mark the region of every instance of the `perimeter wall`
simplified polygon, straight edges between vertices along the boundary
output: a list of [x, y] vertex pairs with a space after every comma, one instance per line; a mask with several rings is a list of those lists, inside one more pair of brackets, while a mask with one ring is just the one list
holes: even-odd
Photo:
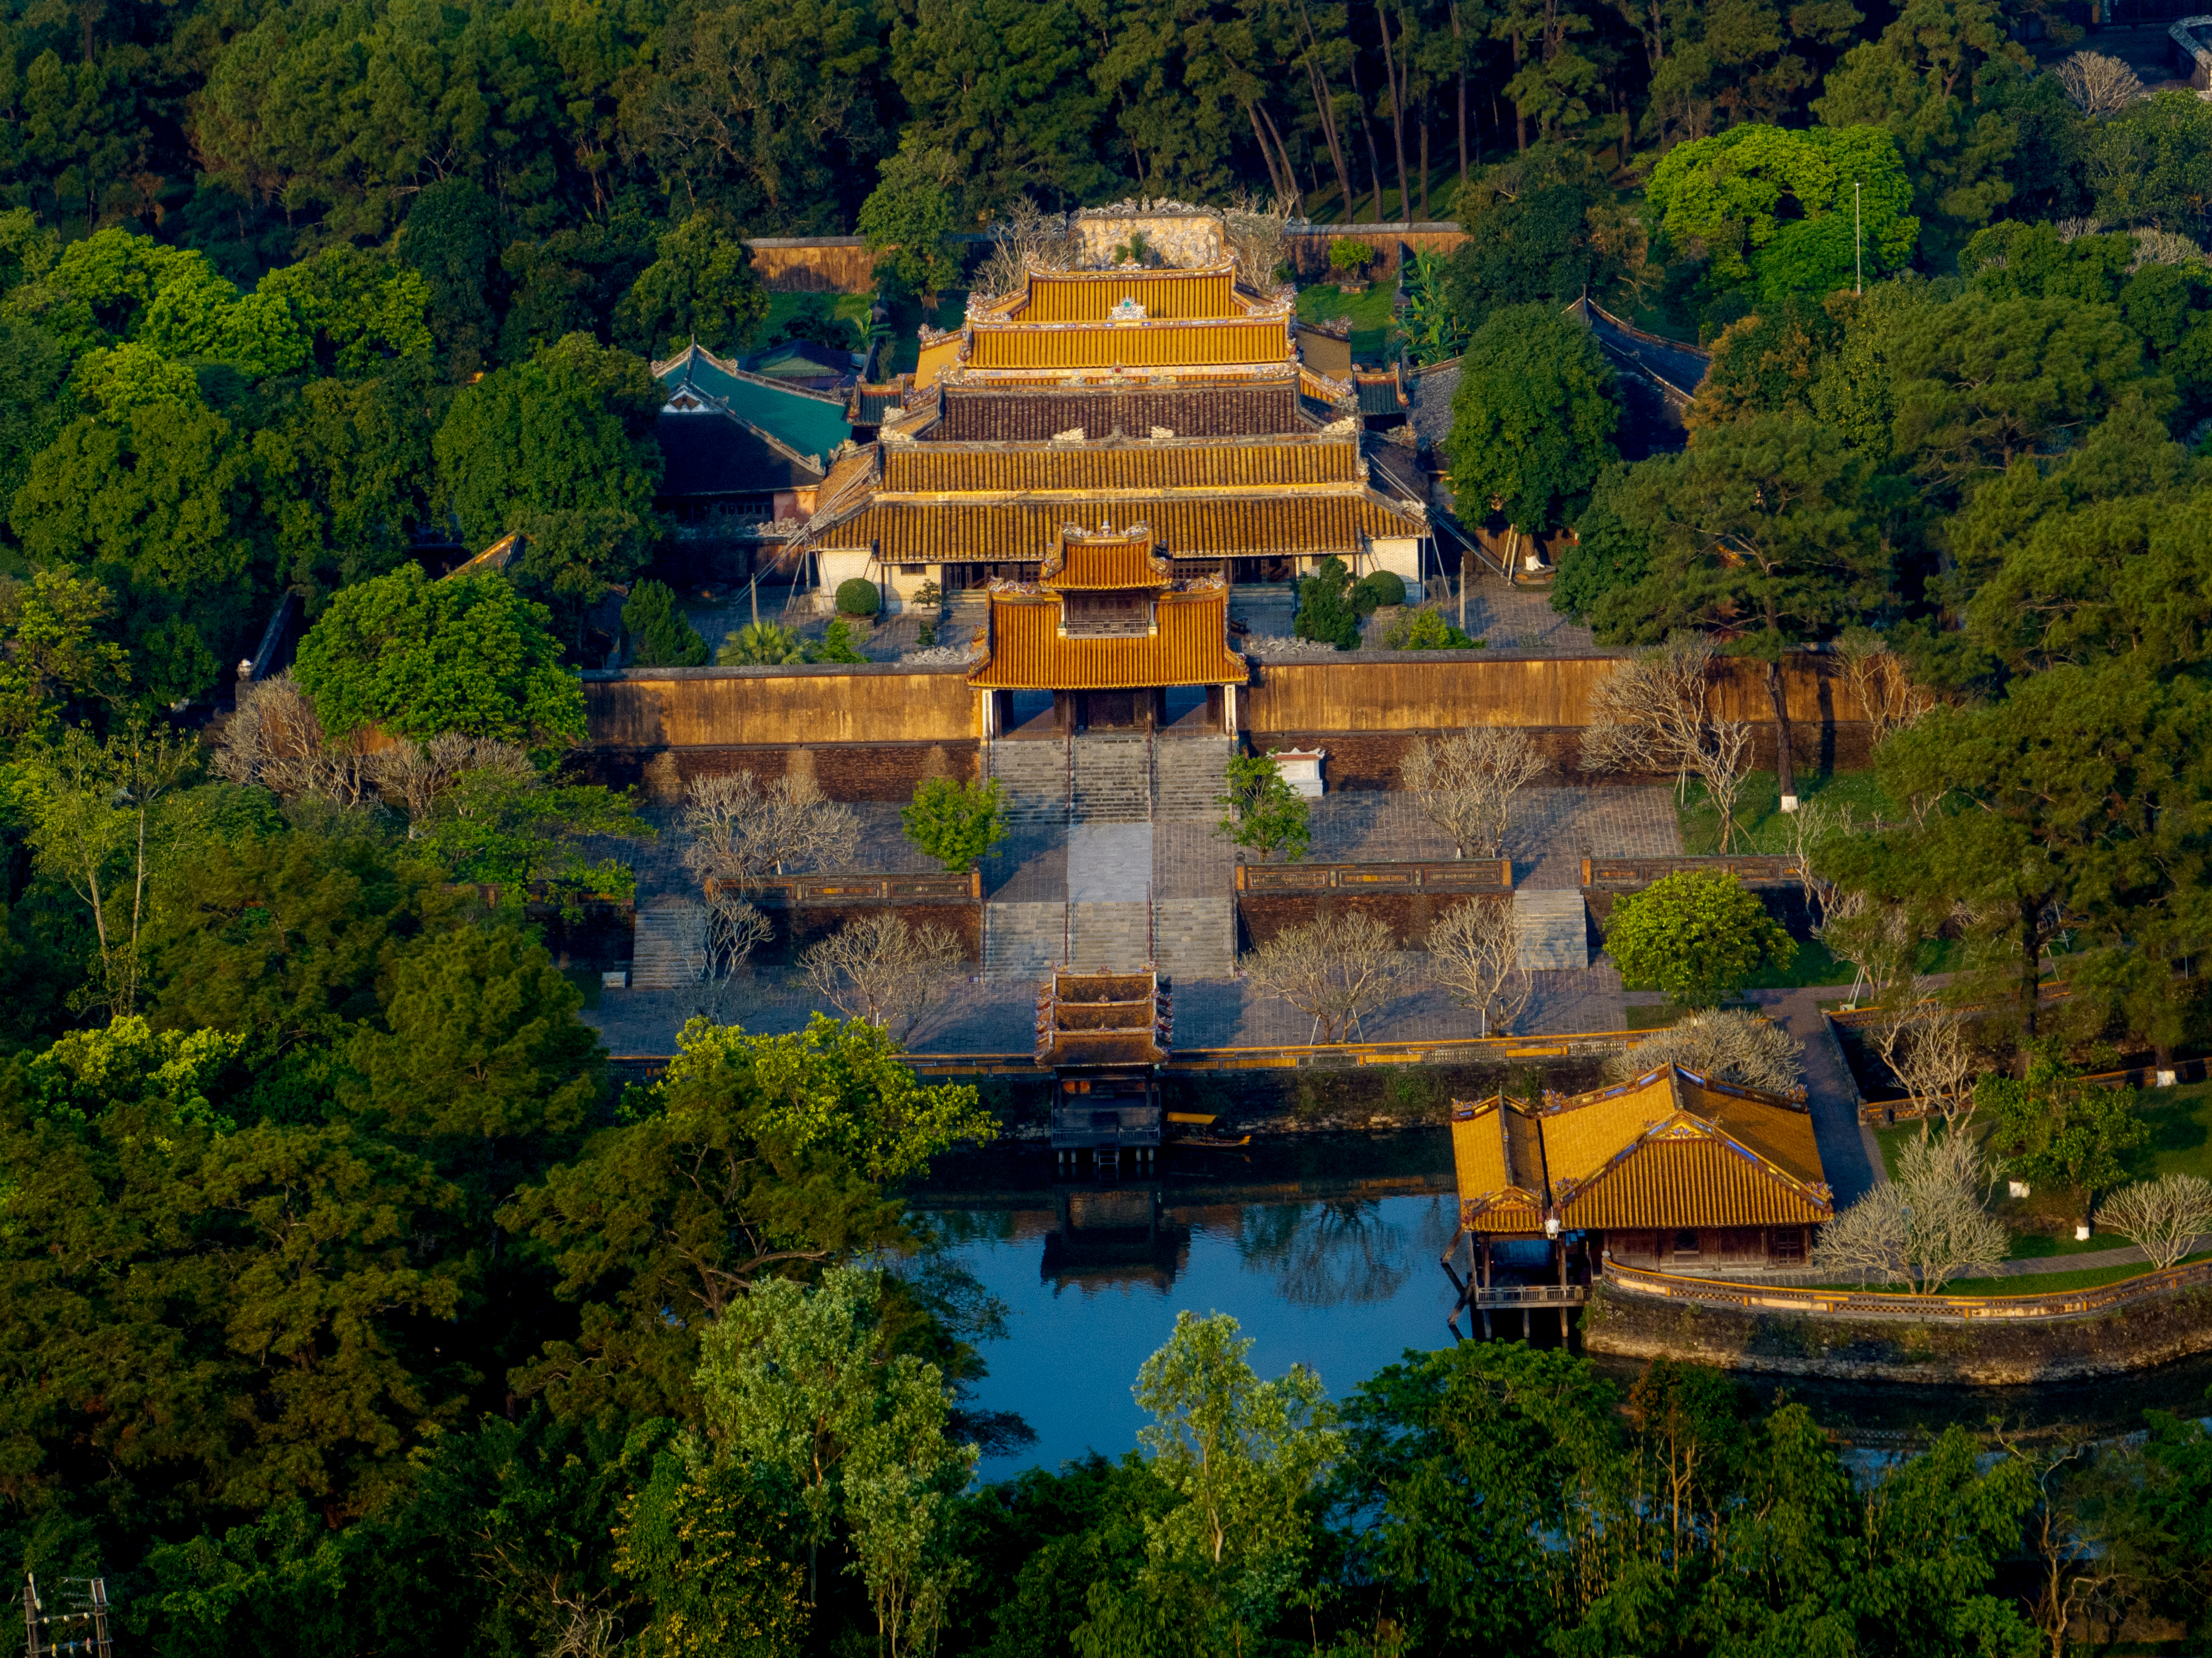
[[[601, 671], [583, 675], [592, 768], [605, 782], [645, 786], [655, 798], [675, 799], [695, 776], [744, 768], [768, 780], [793, 770], [807, 771], [833, 799], [905, 800], [922, 776], [977, 777], [981, 765], [979, 700], [960, 668], [872, 665]], [[1239, 724], [1252, 750], [1320, 746], [1329, 752], [1324, 773], [1333, 790], [1395, 788], [1406, 750], [1419, 734], [1480, 725], [1528, 729], [1553, 761], [1553, 781], [1582, 780], [1577, 765], [1580, 732], [1590, 720], [1594, 690], [1620, 657], [1601, 653], [1580, 657], [1490, 652], [1362, 653], [1352, 659], [1264, 662], [1238, 696]], [[1787, 660], [1783, 677], [1797, 762], [1814, 768], [1865, 762], [1868, 724], [1846, 682], [1824, 657], [1806, 655]], [[1751, 725], [1757, 763], [1772, 765], [1775, 726], [1762, 663], [1726, 661], [1713, 694], [1717, 711]]]

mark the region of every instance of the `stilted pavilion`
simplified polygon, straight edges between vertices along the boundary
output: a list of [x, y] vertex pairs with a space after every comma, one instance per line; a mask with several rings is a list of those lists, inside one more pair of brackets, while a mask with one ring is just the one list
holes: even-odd
[[[1468, 1269], [1461, 1304], [1480, 1311], [1486, 1333], [1492, 1308], [1579, 1302], [1581, 1287], [1609, 1260], [1662, 1270], [1751, 1275], [1803, 1266], [1814, 1229], [1833, 1217], [1833, 1200], [1803, 1100], [1736, 1086], [1668, 1065], [1629, 1082], [1572, 1096], [1547, 1093], [1540, 1104], [1501, 1096], [1455, 1106], [1451, 1122], [1460, 1224], [1444, 1261], [1449, 1272], [1464, 1241]], [[1540, 1284], [1501, 1288], [1497, 1277], [1500, 1255], [1512, 1255], [1521, 1273], [1534, 1271]], [[1532, 1297], [1527, 1290], [1549, 1286], [1562, 1293]]]
[[1169, 986], [1157, 972], [1148, 969], [1120, 973], [1055, 972], [1039, 990], [1036, 1060], [1052, 1071], [1051, 1133], [1056, 1163], [1068, 1171], [1087, 1153], [1096, 1172], [1119, 1172], [1151, 1164], [1161, 1142], [1164, 1120], [1159, 1072], [1169, 1056], [1172, 1023]]

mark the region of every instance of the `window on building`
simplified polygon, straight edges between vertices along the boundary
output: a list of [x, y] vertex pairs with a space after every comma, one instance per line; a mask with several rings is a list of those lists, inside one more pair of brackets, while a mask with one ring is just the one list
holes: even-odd
[[1701, 1253], [1699, 1235], [1695, 1230], [1680, 1230], [1674, 1235], [1674, 1254], [1677, 1258], [1698, 1256]]
[[1152, 630], [1152, 600], [1143, 592], [1071, 592], [1062, 596], [1062, 627], [1069, 637], [1144, 635]]

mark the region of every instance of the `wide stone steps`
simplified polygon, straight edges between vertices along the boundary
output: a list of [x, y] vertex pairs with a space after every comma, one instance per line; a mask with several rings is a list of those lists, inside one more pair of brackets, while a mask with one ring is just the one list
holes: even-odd
[[1009, 823], [1062, 823], [1067, 820], [1068, 755], [1064, 743], [1056, 740], [1012, 739], [995, 741], [989, 745], [991, 776], [1003, 785]]
[[1038, 980], [1047, 975], [1063, 957], [1069, 907], [1062, 902], [989, 903], [985, 908], [985, 976], [987, 980]]
[[1219, 898], [1158, 900], [1154, 906], [1155, 960], [1159, 970], [1176, 980], [1231, 978], [1236, 972], [1236, 910], [1233, 898]]
[[1127, 737], [1086, 734], [1074, 738], [1074, 820], [1098, 824], [1152, 822], [1150, 739], [1145, 736]]
[[1069, 906], [1070, 966], [1079, 971], [1129, 970], [1139, 968], [1152, 957], [1148, 905], [1141, 902], [1079, 902]]
[[633, 989], [678, 989], [698, 981], [704, 966], [705, 913], [703, 905], [680, 902], [659, 905], [635, 912], [630, 984]]
[[1517, 889], [1512, 896], [1520, 932], [1520, 965], [1531, 970], [1571, 970], [1588, 968], [1586, 912], [1583, 896], [1579, 890], [1541, 890]]
[[1162, 739], [1155, 748], [1155, 820], [1165, 823], [1218, 823], [1224, 813], [1218, 799], [1226, 792], [1225, 771], [1234, 747], [1229, 738], [1180, 738]]

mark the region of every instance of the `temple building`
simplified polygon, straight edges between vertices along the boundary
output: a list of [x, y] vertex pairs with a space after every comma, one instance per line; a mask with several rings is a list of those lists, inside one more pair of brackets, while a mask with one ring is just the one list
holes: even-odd
[[1119, 1169], [1125, 1153], [1133, 1169], [1151, 1163], [1161, 1143], [1164, 1123], [1159, 1070], [1170, 1057], [1172, 1017], [1170, 990], [1159, 974], [1149, 969], [1121, 973], [1054, 972], [1040, 987], [1036, 1017], [1036, 1062], [1052, 1072], [1051, 1138], [1057, 1163], [1065, 1170], [1085, 1159], [1098, 1169]]
[[1239, 280], [1233, 261], [1200, 234], [1206, 221], [1181, 235], [1200, 262], [1182, 269], [1126, 264], [1091, 270], [1029, 269], [1017, 293], [972, 301], [961, 329], [924, 331], [917, 368], [890, 407], [887, 387], [859, 387], [847, 412], [874, 425], [878, 441], [833, 465], [805, 537], [825, 590], [855, 576], [878, 581], [895, 610], [931, 583], [942, 593], [1037, 580], [1067, 525], [1146, 523], [1178, 579], [1212, 576], [1231, 583], [1289, 581], [1334, 555], [1358, 574], [1388, 568], [1415, 586], [1431, 567], [1431, 531], [1411, 460], [1367, 452], [1365, 386], [1304, 361], [1307, 349], [1339, 361], [1343, 342], [1297, 324], [1288, 289], [1261, 294]]
[[1608, 1260], [1661, 1271], [1759, 1272], [1802, 1266], [1808, 1257], [1812, 1230], [1832, 1218], [1833, 1207], [1808, 1109], [1802, 1102], [1711, 1079], [1672, 1065], [1613, 1087], [1571, 1096], [1547, 1093], [1540, 1105], [1505, 1097], [1455, 1106], [1451, 1125], [1459, 1204], [1459, 1236], [1470, 1242], [1472, 1290], [1488, 1290], [1499, 1254], [1521, 1260], [1533, 1245], [1544, 1273], [1566, 1278], [1569, 1251], [1578, 1245], [1592, 1271]]
[[1403, 403], [1395, 375], [1355, 377], [1343, 333], [1300, 326], [1289, 288], [1255, 289], [1223, 246], [1219, 219], [1195, 214], [1108, 231], [1077, 215], [1079, 240], [1125, 254], [1132, 239], [1183, 262], [1055, 269], [1031, 260], [1016, 292], [972, 298], [960, 329], [923, 331], [916, 371], [895, 386], [860, 385], [845, 410], [854, 428], [877, 438], [833, 462], [799, 544], [821, 593], [856, 577], [878, 584], [890, 610], [969, 592], [988, 595], [974, 673], [986, 738], [1008, 729], [1013, 693], [1050, 693], [1058, 730], [1159, 725], [1169, 693], [1204, 694], [1212, 729], [1235, 729], [1234, 690], [1248, 676], [1228, 628], [1234, 586], [1288, 583], [1334, 556], [1357, 575], [1388, 569], [1417, 590], [1434, 562], [1423, 485], [1404, 446], [1370, 434], [1369, 420]]

